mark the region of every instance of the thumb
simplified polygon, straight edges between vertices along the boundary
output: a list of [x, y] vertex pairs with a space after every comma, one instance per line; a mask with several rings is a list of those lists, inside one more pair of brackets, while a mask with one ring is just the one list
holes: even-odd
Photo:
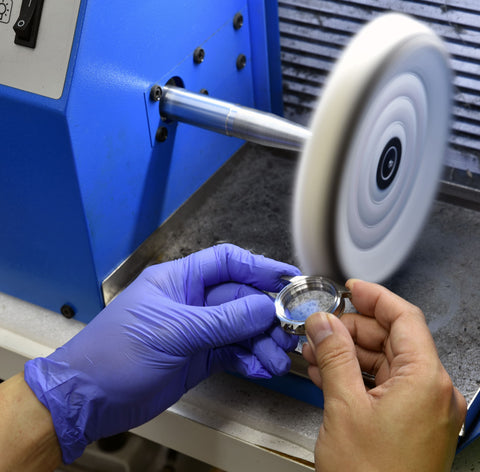
[[[309, 373], [318, 374], [321, 379], [321, 384], [326, 403], [330, 398], [347, 399], [365, 392], [363, 380], [353, 341], [347, 329], [335, 315], [327, 313], [315, 313], [306, 320], [306, 332], [309, 345], [313, 352], [317, 366], [310, 366]], [[317, 373], [314, 369], [318, 369]]]

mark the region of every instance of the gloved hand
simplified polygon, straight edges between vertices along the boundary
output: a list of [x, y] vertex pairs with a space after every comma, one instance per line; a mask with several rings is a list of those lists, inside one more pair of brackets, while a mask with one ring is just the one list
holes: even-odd
[[282, 275], [299, 275], [295, 267], [256, 255], [232, 245], [221, 245], [201, 251], [183, 259], [149, 267], [77, 335], [47, 358], [38, 358], [25, 363], [25, 379], [38, 398], [50, 411], [61, 447], [64, 462], [69, 463], [81, 455], [85, 447], [92, 441], [124, 431], [150, 420], [174, 403], [189, 389], [214, 372], [223, 369], [238, 372], [250, 377], [267, 377], [288, 372], [290, 364], [285, 351], [295, 349], [296, 339], [286, 334], [275, 323], [274, 301], [263, 291], [277, 292], [283, 287]]

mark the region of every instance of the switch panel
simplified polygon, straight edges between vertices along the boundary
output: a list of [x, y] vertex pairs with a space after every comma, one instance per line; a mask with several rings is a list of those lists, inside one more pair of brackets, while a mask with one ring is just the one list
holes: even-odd
[[0, 65], [0, 85], [4, 85], [58, 100], [62, 95], [67, 73], [80, 6], [81, 0], [0, 0]]
[[16, 44], [32, 48], [36, 47], [37, 38], [43, 6], [43, 0], [23, 0], [21, 7], [20, 14], [13, 28], [16, 34], [14, 42]]

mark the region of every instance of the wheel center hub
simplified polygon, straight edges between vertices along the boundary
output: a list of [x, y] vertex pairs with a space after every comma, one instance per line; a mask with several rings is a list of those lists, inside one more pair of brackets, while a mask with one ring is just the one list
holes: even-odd
[[400, 139], [395, 137], [388, 142], [383, 151], [378, 164], [376, 177], [377, 185], [380, 190], [384, 190], [389, 187], [395, 178], [398, 171], [401, 160], [402, 151], [402, 147]]

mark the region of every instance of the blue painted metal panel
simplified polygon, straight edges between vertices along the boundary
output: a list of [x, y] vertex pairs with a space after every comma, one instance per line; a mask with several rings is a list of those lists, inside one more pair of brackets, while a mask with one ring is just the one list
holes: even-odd
[[0, 290], [59, 311], [63, 303], [71, 303], [76, 310], [87, 313], [97, 312], [101, 304], [100, 292], [93, 266], [87, 229], [82, 207], [68, 131], [64, 117], [58, 110], [15, 99], [4, 92], [0, 101], [0, 116], [6, 117], [0, 131], [0, 139], [3, 148], [0, 178], [0, 214], [3, 227], [0, 233]]
[[[269, 111], [274, 103], [281, 102], [281, 97], [272, 97], [271, 84], [281, 76], [273, 77], [269, 55], [280, 53], [271, 49], [278, 26], [265, 17], [267, 8], [262, 1], [232, 0], [227, 2], [182, 0], [165, 4], [150, 0], [135, 3], [118, 0], [113, 9], [110, 3], [82, 0], [76, 34], [63, 96], [60, 100], [48, 99], [0, 85], [0, 114], [7, 118], [0, 132], [2, 143], [2, 171], [0, 175], [0, 214], [6, 225], [0, 233], [0, 289], [57, 311], [66, 302], [76, 310], [78, 319], [87, 322], [102, 308], [100, 285], [104, 278], [113, 270], [228, 159], [243, 144], [240, 140], [219, 135], [183, 124], [169, 126], [169, 138], [161, 144], [152, 139], [160, 122], [157, 105], [148, 99], [151, 86], [178, 75], [190, 90], [207, 89], [212, 96]], [[199, 46], [205, 49], [205, 61], [199, 65], [193, 62], [193, 50]], [[244, 15], [244, 26], [238, 30], [233, 29], [233, 17], [238, 11]], [[236, 58], [244, 53], [248, 61], [243, 69], [237, 70]]]
[[255, 82], [254, 92], [256, 108], [283, 116], [282, 81], [282, 76], [280, 52], [280, 41], [278, 7], [277, 0], [265, 0], [265, 2], [249, 2], [248, 6], [250, 22], [250, 32], [252, 48], [255, 52], [252, 57], [253, 65], [253, 75]]
[[480, 438], [480, 391], [478, 391], [471, 403], [469, 405], [464, 425], [464, 436], [460, 437], [457, 452], [463, 449], [474, 441]]
[[[126, 257], [173, 211], [238, 149], [242, 142], [202, 131], [187, 125], [178, 125], [175, 141], [172, 148], [171, 140], [151, 146], [150, 137], [160, 122], [157, 104], [151, 104], [145, 97], [154, 83], [165, 81], [172, 75], [179, 75], [189, 89], [198, 90], [203, 87], [224, 98], [254, 106], [251, 70], [248, 66], [239, 72], [235, 67], [237, 52], [250, 48], [248, 34], [236, 34], [232, 22], [235, 12], [246, 9], [246, 1], [237, 0], [229, 2], [178, 2], [169, 5], [168, 11], [156, 11], [157, 2], [142, 2], [129, 12], [129, 4], [116, 6], [120, 12], [114, 22], [103, 20], [112, 13], [110, 6], [102, 2], [92, 2], [88, 4], [67, 113], [76, 157], [78, 175], [91, 237], [98, 278], [102, 279]], [[205, 62], [194, 65], [192, 53], [197, 46], [205, 48]], [[129, 32], [119, 36], [119, 24]]]
[[278, 0], [265, 0], [265, 9], [266, 27], [268, 50], [268, 62], [270, 89], [270, 111], [278, 115], [283, 116], [284, 112], [283, 107], [283, 89], [282, 76], [281, 53], [279, 25], [279, 21]]
[[0, 141], [2, 145], [0, 156], [0, 216], [3, 226], [0, 232], [0, 290], [15, 296], [57, 311], [67, 302], [81, 315], [79, 319], [86, 321], [103, 306], [99, 283], [95, 273], [93, 257], [76, 175], [74, 156], [65, 115], [65, 110], [81, 33], [82, 21], [86, 3], [82, 2], [62, 97], [55, 100], [0, 85], [0, 115], [2, 119], [0, 130]]

